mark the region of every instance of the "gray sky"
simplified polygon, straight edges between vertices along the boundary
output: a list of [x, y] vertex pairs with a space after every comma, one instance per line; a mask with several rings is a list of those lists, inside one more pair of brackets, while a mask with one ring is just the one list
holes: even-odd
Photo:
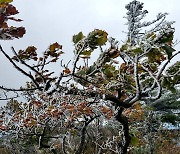
[[[13, 46], [17, 50], [24, 49], [28, 46], [33, 45], [38, 48], [38, 52], [42, 53], [51, 43], [58, 42], [63, 45], [63, 48], [66, 54], [65, 57], [65, 61], [73, 58], [73, 51], [72, 36], [77, 33], [81, 31], [86, 34], [96, 28], [101, 29], [107, 31], [109, 35], [115, 38], [120, 41], [125, 39], [125, 34], [121, 32], [127, 30], [125, 25], [126, 21], [123, 17], [126, 13], [125, 5], [133, 0], [50, 0], [14, 0], [13, 4], [16, 6], [20, 13], [16, 16], [24, 20], [23, 22], [17, 24], [12, 21], [12, 25], [22, 26], [26, 27], [26, 33], [23, 38], [17, 40], [7, 41], [0, 41], [3, 47], [7, 53], [11, 54], [10, 46]], [[146, 19], [149, 20], [154, 19], [156, 15], [160, 12], [168, 12], [169, 14], [168, 19], [177, 22], [173, 25], [176, 27], [175, 39], [180, 39], [180, 28], [179, 7], [180, 3], [179, 0], [141, 0], [144, 4], [144, 9], [147, 9], [149, 12]], [[8, 64], [7, 59], [6, 61], [1, 53], [0, 56], [0, 84], [4, 84], [9, 87], [20, 86], [26, 81], [19, 72], [14, 71], [15, 69]], [[176, 46], [177, 50], [180, 49], [180, 46]], [[58, 71], [59, 69], [58, 67], [54, 68]]]

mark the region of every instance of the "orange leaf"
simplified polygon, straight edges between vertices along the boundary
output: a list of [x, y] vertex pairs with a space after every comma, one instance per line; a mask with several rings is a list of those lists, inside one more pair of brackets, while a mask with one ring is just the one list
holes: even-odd
[[69, 68], [66, 68], [63, 72], [66, 74], [70, 74], [71, 72]]
[[1, 26], [3, 29], [8, 28], [8, 26], [6, 22], [3, 22]]
[[129, 115], [131, 113], [131, 109], [129, 108], [125, 110], [124, 113], [125, 115]]
[[139, 102], [135, 102], [137, 103], [133, 104], [133, 108], [137, 110], [141, 110], [141, 106]]
[[103, 106], [100, 108], [101, 112], [103, 112], [105, 114], [109, 112], [111, 110], [108, 108]]
[[0, 130], [4, 131], [7, 130], [7, 126], [0, 126]]

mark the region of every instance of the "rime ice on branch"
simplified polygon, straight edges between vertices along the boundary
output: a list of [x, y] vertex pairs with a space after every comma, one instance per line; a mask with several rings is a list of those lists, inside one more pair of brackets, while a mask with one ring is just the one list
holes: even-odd
[[[10, 135], [15, 139], [29, 142], [34, 141], [33, 146], [37, 146], [41, 149], [46, 149], [62, 153], [71, 153], [80, 154], [87, 151], [89, 146], [94, 153], [121, 153], [126, 154], [132, 140], [130, 132], [132, 120], [140, 119], [143, 111], [140, 101], [144, 101], [148, 105], [148, 103], [160, 98], [164, 89], [174, 91], [174, 86], [179, 83], [179, 75], [180, 66], [178, 62], [165, 71], [166, 67], [174, 57], [180, 53], [173, 48], [173, 35], [175, 30], [172, 26], [173, 22], [166, 22], [166, 14], [159, 13], [155, 20], [146, 22], [142, 21], [149, 11], [143, 10], [143, 4], [135, 0], [126, 5], [128, 25], [127, 40], [122, 44], [114, 38], [108, 38], [108, 34], [105, 30], [95, 29], [86, 36], [81, 32], [73, 36], [74, 50], [74, 59], [66, 64], [63, 63], [63, 59], [58, 63], [63, 53], [62, 46], [56, 42], [52, 44], [39, 56], [36, 47], [30, 46], [23, 50], [17, 51], [12, 47], [14, 55], [12, 58], [0, 47], [1, 52], [18, 71], [27, 77], [30, 81], [24, 86], [17, 89], [0, 86], [6, 99], [9, 99], [6, 92], [12, 91], [18, 93], [15, 97], [21, 96], [25, 97], [26, 101], [22, 102], [12, 99], [8, 102], [7, 106], [3, 108], [0, 120], [0, 131], [1, 135]], [[1, 36], [5, 37], [9, 39], [21, 37], [24, 33], [23, 31], [10, 32], [15, 28], [8, 27], [6, 23], [7, 19], [14, 19], [10, 15], [17, 14], [17, 10], [13, 6], [8, 3], [2, 3], [1, 16]], [[105, 126], [105, 122], [113, 123], [112, 127], [114, 131], [111, 135], [102, 134], [102, 131]], [[58, 76], [51, 69], [53, 64], [58, 64], [61, 68]], [[99, 49], [101, 51], [97, 55], [97, 59], [92, 59], [92, 63], [89, 62], [91, 55]], [[133, 113], [133, 109], [138, 110], [137, 114]]]

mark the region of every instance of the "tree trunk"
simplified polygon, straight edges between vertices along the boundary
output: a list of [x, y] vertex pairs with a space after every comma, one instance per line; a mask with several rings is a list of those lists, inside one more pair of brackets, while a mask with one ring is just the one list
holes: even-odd
[[127, 154], [127, 150], [129, 146], [131, 139], [130, 135], [129, 134], [129, 126], [127, 117], [123, 116], [122, 113], [124, 109], [125, 108], [120, 108], [118, 111], [118, 112], [115, 118], [117, 118], [115, 119], [123, 125], [123, 138], [121, 142], [120, 141], [119, 146], [120, 150], [119, 150], [121, 154]]
[[74, 153], [77, 154], [81, 154], [83, 152], [84, 148], [85, 140], [85, 136], [86, 126], [84, 126], [81, 131], [80, 142], [80, 144], [76, 152]]

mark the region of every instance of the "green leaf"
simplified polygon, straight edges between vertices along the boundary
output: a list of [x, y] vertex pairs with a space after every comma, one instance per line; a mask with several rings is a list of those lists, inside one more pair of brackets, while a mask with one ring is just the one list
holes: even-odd
[[172, 53], [176, 50], [170, 46], [166, 44], [166, 45], [162, 47], [165, 51], [168, 57], [168, 60], [170, 60], [172, 56]]
[[118, 75], [118, 71], [116, 70], [115, 66], [114, 66], [107, 64], [103, 66], [102, 71], [107, 78], [116, 77]]
[[176, 63], [171, 66], [167, 69], [167, 74], [172, 75], [173, 75], [180, 70], [180, 61], [177, 61]]
[[171, 125], [175, 125], [178, 123], [176, 121], [180, 120], [179, 119], [176, 115], [170, 114], [169, 113], [164, 115], [160, 118], [162, 118], [162, 122], [167, 122], [173, 124]]
[[165, 87], [167, 87], [169, 84], [169, 82], [167, 78], [164, 78], [162, 82], [162, 86]]
[[127, 50], [128, 46], [129, 45], [126, 44], [122, 45], [123, 46], [119, 49], [122, 51]]
[[90, 56], [93, 51], [94, 50], [85, 50], [80, 54], [83, 55]]
[[162, 35], [156, 42], [160, 44], [166, 43], [171, 44], [174, 36], [173, 34], [175, 33], [173, 32], [168, 33], [170, 32], [166, 33], [168, 32], [164, 32]]
[[132, 136], [131, 135], [131, 140], [130, 144], [134, 146], [137, 146], [139, 142], [139, 141], [138, 137]]
[[79, 34], [73, 36], [73, 43], [77, 44], [75, 43], [77, 43], [85, 37], [82, 32], [77, 33]]
[[175, 84], [173, 80], [169, 77], [165, 77], [162, 82], [162, 86], [167, 89], [171, 91], [172, 93], [176, 93], [176, 90], [174, 86]]
[[165, 60], [165, 58], [161, 51], [160, 52], [159, 48], [153, 48], [150, 50], [151, 51], [147, 53], [148, 61], [151, 63], [155, 62], [159, 64], [163, 61]]
[[175, 84], [179, 84], [180, 82], [180, 75], [175, 75], [177, 76], [174, 76], [173, 80]]
[[153, 40], [157, 37], [155, 33], [153, 31], [152, 33], [148, 33], [146, 36], [147, 39], [151, 38], [151, 40]]
[[10, 3], [14, 0], [0, 0], [0, 3]]
[[168, 87], [168, 88], [172, 93], [176, 93], [176, 91], [175, 87], [171, 86], [172, 87]]
[[137, 49], [133, 49], [132, 52], [136, 54], [142, 53], [142, 52], [141, 48], [135, 48]]
[[95, 29], [95, 30], [89, 33], [87, 37], [89, 46], [91, 49], [95, 49], [98, 47], [96, 46], [101, 46], [105, 44], [107, 41], [107, 36], [108, 34], [104, 31], [97, 29]]

